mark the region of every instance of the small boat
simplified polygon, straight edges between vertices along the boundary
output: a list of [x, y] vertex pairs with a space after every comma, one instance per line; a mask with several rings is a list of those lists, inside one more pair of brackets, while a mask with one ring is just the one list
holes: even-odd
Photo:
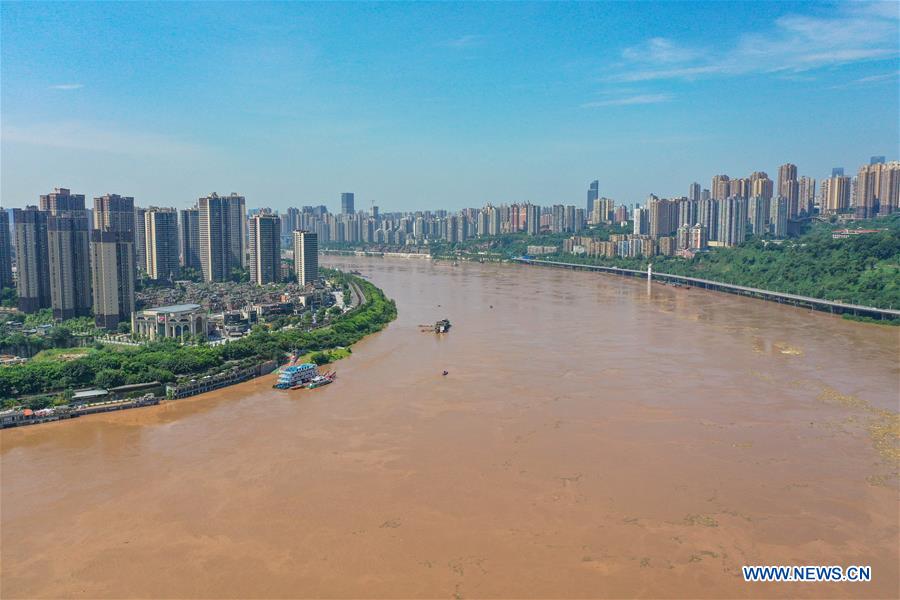
[[315, 389], [329, 384], [333, 382], [333, 377], [317, 376], [307, 384], [308, 389]]
[[434, 326], [434, 333], [446, 333], [450, 329], [451, 325], [449, 319], [445, 319], [436, 322]]
[[446, 370], [445, 369], [442, 373], [443, 377], [444, 376], [448, 375], [448, 371]]

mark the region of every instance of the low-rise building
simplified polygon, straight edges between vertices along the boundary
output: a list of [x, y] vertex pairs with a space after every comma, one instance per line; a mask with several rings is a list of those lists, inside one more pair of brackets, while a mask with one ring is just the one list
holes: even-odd
[[152, 340], [164, 338], [177, 338], [182, 339], [191, 335], [206, 335], [208, 318], [206, 310], [197, 304], [181, 304], [148, 309], [132, 313], [132, 333]]

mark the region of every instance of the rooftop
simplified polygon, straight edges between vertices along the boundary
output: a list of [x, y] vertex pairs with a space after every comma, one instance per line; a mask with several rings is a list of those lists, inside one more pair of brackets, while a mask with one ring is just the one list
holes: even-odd
[[174, 313], [197, 310], [201, 308], [201, 306], [197, 304], [177, 304], [173, 305], [151, 308], [146, 309], [141, 312], [165, 313]]

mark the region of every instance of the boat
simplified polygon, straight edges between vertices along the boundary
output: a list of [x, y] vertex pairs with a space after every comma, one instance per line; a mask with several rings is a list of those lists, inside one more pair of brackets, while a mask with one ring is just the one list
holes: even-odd
[[291, 389], [295, 386], [304, 384], [318, 375], [318, 367], [313, 363], [304, 363], [299, 365], [293, 365], [286, 367], [280, 372], [276, 383], [273, 387], [277, 389]]
[[451, 326], [451, 322], [447, 319], [443, 319], [436, 322], [434, 326], [434, 333], [447, 333]]
[[444, 376], [448, 375], [448, 371], [446, 370], [445, 369], [442, 373], [443, 377]]

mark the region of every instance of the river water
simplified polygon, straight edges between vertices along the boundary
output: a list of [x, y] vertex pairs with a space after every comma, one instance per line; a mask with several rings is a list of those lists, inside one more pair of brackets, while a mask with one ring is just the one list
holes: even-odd
[[[899, 597], [897, 446], [899, 330], [856, 323], [779, 304], [598, 274], [513, 265], [434, 264], [421, 260], [329, 257], [327, 263], [359, 270], [398, 302], [399, 320], [353, 347], [353, 355], [337, 364], [338, 382], [315, 391], [272, 391], [273, 375], [211, 394], [152, 407], [2, 432], [2, 597], [381, 597]], [[873, 583], [744, 584], [739, 568], [744, 564], [872, 565]], [[454, 325], [441, 337], [418, 327], [447, 316]]]

